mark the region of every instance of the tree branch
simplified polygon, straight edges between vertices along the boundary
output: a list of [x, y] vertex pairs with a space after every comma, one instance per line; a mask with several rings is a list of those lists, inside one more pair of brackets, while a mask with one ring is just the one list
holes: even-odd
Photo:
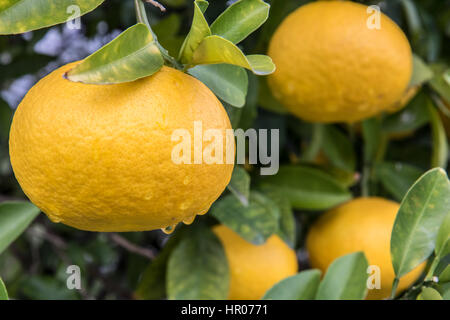
[[116, 233], [111, 233], [110, 236], [111, 240], [117, 244], [130, 252], [140, 255], [147, 258], [151, 260], [155, 258], [155, 254], [152, 250], [145, 248], [140, 247], [132, 243], [126, 239]]

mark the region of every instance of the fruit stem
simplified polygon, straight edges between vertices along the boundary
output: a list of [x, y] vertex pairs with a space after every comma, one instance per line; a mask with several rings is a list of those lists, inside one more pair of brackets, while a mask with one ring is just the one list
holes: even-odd
[[164, 59], [175, 68], [179, 70], [183, 70], [183, 67], [176, 59], [171, 56], [170, 55], [167, 50], [163, 47], [161, 45], [158, 41], [156, 34], [153, 31], [150, 24], [146, 13], [144, 0], [135, 0], [135, 8], [137, 21], [146, 25], [149, 29], [152, 34], [154, 40], [156, 45], [160, 51]]
[[396, 276], [393, 282], [390, 298], [392, 301], [395, 297], [395, 296], [399, 282], [399, 278], [397, 277]]

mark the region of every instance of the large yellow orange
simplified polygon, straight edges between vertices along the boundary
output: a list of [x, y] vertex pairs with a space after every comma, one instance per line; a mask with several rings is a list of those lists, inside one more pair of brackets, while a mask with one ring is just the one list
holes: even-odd
[[[32, 88], [18, 107], [13, 120], [10, 136], [10, 156], [15, 175], [27, 196], [55, 222], [60, 222], [80, 229], [94, 231], [137, 231], [164, 228], [184, 220], [189, 222], [198, 214], [205, 213], [222, 192], [230, 180], [234, 164], [177, 164], [172, 161], [171, 155], [173, 148], [181, 141], [172, 141], [172, 132], [177, 129], [186, 129], [194, 140], [194, 121], [202, 121], [203, 132], [208, 129], [217, 129], [225, 135], [225, 130], [231, 128], [227, 114], [220, 102], [204, 84], [189, 75], [165, 66], [154, 75], [133, 82], [113, 85], [89, 85], [72, 82], [63, 78], [63, 74], [75, 65], [69, 64], [51, 73]], [[231, 151], [234, 156], [234, 144]]]
[[412, 55], [410, 46], [406, 37], [400, 28], [384, 14], [379, 14], [379, 30], [376, 23], [377, 12], [368, 12], [366, 6], [348, 1], [316, 1], [300, 7], [286, 18], [278, 28], [271, 40], [268, 53], [277, 66], [276, 72], [268, 77], [268, 83], [275, 97], [281, 101], [290, 112], [305, 120], [313, 122], [354, 122], [370, 117], [393, 107], [401, 98], [407, 88], [412, 72]]
[[[338, 257], [357, 251], [364, 251], [370, 265], [377, 265], [380, 269], [381, 289], [372, 289], [368, 291], [368, 299], [381, 299], [389, 297], [395, 275], [391, 262], [390, 247], [390, 239], [392, 229], [399, 206], [397, 202], [375, 197], [369, 197], [355, 199], [329, 211], [320, 217], [310, 230], [307, 236], [307, 247], [312, 267], [317, 268], [325, 272], [330, 264]], [[398, 292], [407, 288], [419, 277], [425, 267], [424, 263], [402, 277], [399, 285]]]
[[254, 300], [261, 299], [267, 290], [279, 281], [296, 273], [298, 268], [298, 265], [295, 252], [276, 235], [271, 236], [263, 245], [256, 245], [249, 243], [223, 224], [213, 228], [214, 233], [218, 236], [224, 247], [229, 265], [230, 273], [230, 286], [229, 299], [236, 300]]

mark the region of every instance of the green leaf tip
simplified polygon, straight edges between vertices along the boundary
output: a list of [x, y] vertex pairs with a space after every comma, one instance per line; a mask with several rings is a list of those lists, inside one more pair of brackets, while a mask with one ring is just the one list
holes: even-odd
[[160, 69], [164, 64], [164, 60], [149, 28], [144, 23], [139, 23], [124, 31], [116, 38], [88, 57], [75, 67], [66, 73], [65, 76], [70, 81], [94, 84], [112, 84], [132, 81], [152, 75]]

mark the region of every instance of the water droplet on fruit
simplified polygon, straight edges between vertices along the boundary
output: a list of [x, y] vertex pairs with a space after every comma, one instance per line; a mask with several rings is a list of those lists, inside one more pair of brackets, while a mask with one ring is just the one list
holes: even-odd
[[202, 215], [206, 214], [209, 210], [209, 207], [206, 208], [201, 210], [196, 214], [198, 215]]
[[164, 228], [160, 229], [166, 234], [170, 234], [173, 233], [174, 229], [175, 231], [176, 224], [170, 226], [168, 226]]
[[149, 193], [150, 194], [145, 195], [145, 200], [151, 200], [153, 196], [153, 195]]
[[184, 224], [189, 225], [193, 223], [195, 219], [196, 215], [193, 215], [189, 217], [184, 219], [183, 222]]
[[188, 185], [190, 182], [190, 177], [188, 176], [186, 176], [183, 181], [184, 186], [185, 185]]
[[186, 202], [181, 203], [179, 207], [180, 210], [184, 210], [188, 209], [191, 204], [191, 202], [189, 201], [184, 201]]

